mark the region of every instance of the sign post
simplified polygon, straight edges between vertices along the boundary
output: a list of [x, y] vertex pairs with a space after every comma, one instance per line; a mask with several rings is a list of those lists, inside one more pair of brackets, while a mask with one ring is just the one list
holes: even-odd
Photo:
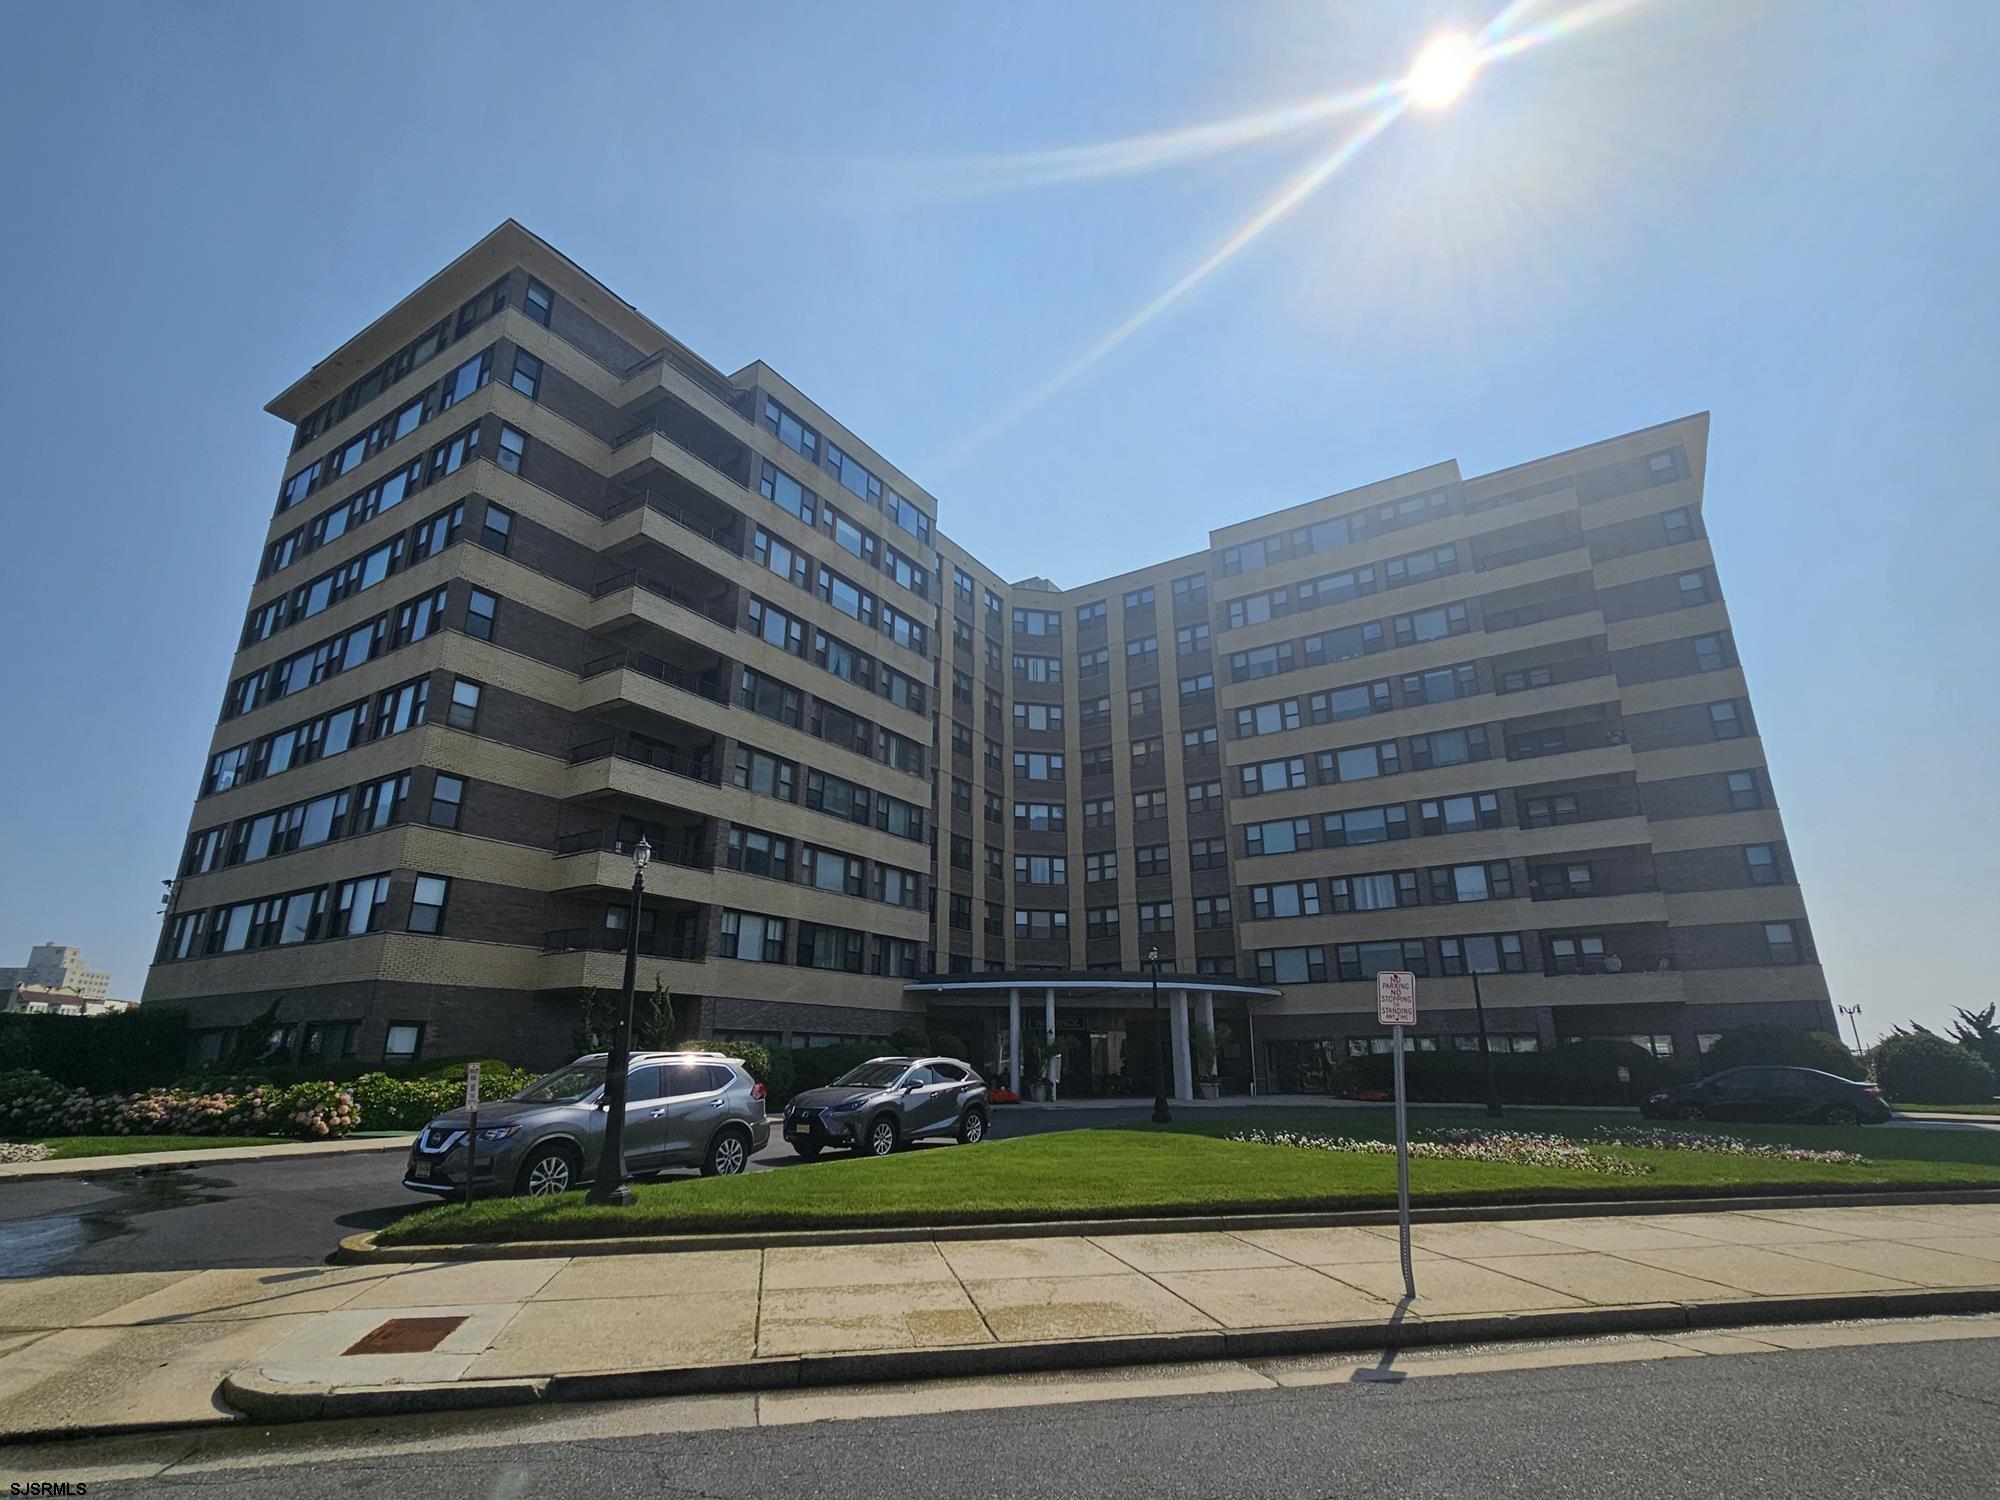
[[480, 1065], [470, 1061], [466, 1066], [466, 1204], [472, 1204], [472, 1161], [480, 1143]]
[[1404, 1044], [1404, 1026], [1416, 1024], [1416, 975], [1406, 971], [1382, 971], [1377, 974], [1377, 1022], [1391, 1027], [1394, 1076], [1400, 1258], [1407, 1300], [1416, 1299], [1412, 1264]]

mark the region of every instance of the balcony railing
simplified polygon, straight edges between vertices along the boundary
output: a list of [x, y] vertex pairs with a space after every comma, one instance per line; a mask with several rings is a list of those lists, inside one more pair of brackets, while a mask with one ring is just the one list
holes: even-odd
[[626, 570], [602, 580], [592, 588], [593, 598], [599, 598], [625, 588], [634, 588], [649, 593], [728, 628], [733, 628], [735, 622], [726, 606], [715, 601], [698, 598], [652, 575], [639, 570]]
[[1657, 892], [1661, 889], [1656, 879], [1650, 876], [1612, 877], [1595, 878], [1587, 884], [1579, 885], [1564, 881], [1537, 882], [1531, 875], [1529, 882], [1530, 900], [1540, 902], [1585, 899]]
[[688, 446], [677, 439], [654, 419], [615, 437], [609, 446], [615, 451], [646, 436], [656, 436], [679, 452], [710, 468], [728, 480], [731, 485], [741, 488], [743, 483], [741, 477], [729, 467]]
[[1583, 549], [1588, 545], [1581, 537], [1565, 536], [1538, 543], [1532, 543], [1476, 558], [1473, 565], [1475, 572], [1482, 572], [1571, 551]]
[[616, 736], [612, 736], [574, 747], [568, 754], [568, 764], [577, 765], [608, 757], [624, 759], [672, 774], [713, 785], [720, 784], [720, 774], [712, 754], [706, 751], [697, 752]]
[[1570, 598], [1487, 612], [1484, 617], [1484, 627], [1487, 632], [1500, 632], [1591, 611], [1597, 608], [1595, 599], [1588, 598]]
[[664, 364], [669, 365], [723, 404], [735, 409], [734, 403], [741, 393], [723, 379], [696, 364], [677, 351], [668, 347], [640, 361], [624, 372], [623, 379], [630, 381], [649, 369]]
[[[582, 952], [625, 952], [627, 945], [627, 933], [623, 930], [604, 927], [582, 927], [544, 932], [541, 950], [546, 953]], [[641, 932], [637, 941], [638, 953], [648, 957], [701, 962], [705, 956], [698, 938], [678, 937]]]
[[719, 703], [727, 704], [727, 695], [722, 687], [719, 668], [708, 668], [698, 672], [680, 667], [647, 653], [625, 649], [586, 662], [578, 671], [579, 680], [586, 680], [615, 670], [631, 670], [676, 688]]
[[1621, 745], [1626, 742], [1622, 727], [1579, 726], [1559, 736], [1510, 738], [1506, 745], [1506, 758], [1511, 761], [1545, 757]]
[[[565, 858], [581, 853], [605, 852], [630, 857], [636, 848], [637, 839], [619, 835], [615, 830], [585, 830], [559, 836], [554, 857]], [[688, 840], [661, 838], [656, 841], [649, 834], [648, 841], [653, 861], [689, 868], [708, 868], [712, 861], [700, 837]]]
[[710, 541], [736, 556], [741, 556], [741, 543], [728, 529], [703, 520], [682, 504], [652, 491], [642, 491], [613, 502], [604, 512], [603, 519], [608, 521], [635, 509], [645, 508]]
[[1660, 972], [1669, 972], [1677, 968], [1673, 955], [1665, 953], [1627, 955], [1616, 954], [1581, 955], [1565, 958], [1550, 956], [1545, 959], [1543, 971], [1545, 976], [1594, 975], [1614, 976], [1620, 974]]

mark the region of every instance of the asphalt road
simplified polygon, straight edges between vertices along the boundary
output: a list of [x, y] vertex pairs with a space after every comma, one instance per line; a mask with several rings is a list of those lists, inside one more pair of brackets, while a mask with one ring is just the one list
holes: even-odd
[[1305, 1497], [1536, 1497], [1717, 1497], [1991, 1500], [2000, 1453], [2000, 1359], [1991, 1341], [1906, 1343], [1636, 1364], [1586, 1364], [1416, 1380], [1154, 1397], [927, 1415], [704, 1430], [686, 1402], [568, 1408], [554, 1430], [520, 1414], [428, 1418], [0, 1450], [0, 1476], [12, 1482], [87, 1478], [94, 1496], [185, 1490], [215, 1497], [523, 1496], [784, 1497], [990, 1495], [1019, 1489], [1049, 1500], [1301, 1499]]
[[[321, 1262], [344, 1236], [379, 1228], [432, 1202], [401, 1186], [401, 1151], [98, 1176], [85, 1179], [29, 1178], [0, 1182], [0, 1278], [49, 1274], [297, 1265]], [[1001, 1111], [994, 1134], [1001, 1137], [1112, 1124], [1147, 1116], [1151, 1104], [1140, 1100], [1127, 1109]], [[837, 1170], [847, 1153], [831, 1152], [806, 1164], [773, 1133], [773, 1143], [751, 1160], [752, 1170]], [[922, 1142], [912, 1150], [960, 1150], [950, 1143]]]

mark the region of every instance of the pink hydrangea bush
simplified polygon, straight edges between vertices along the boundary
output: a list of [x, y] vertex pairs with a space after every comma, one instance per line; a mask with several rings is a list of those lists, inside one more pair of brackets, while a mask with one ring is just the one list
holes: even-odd
[[19, 1071], [0, 1075], [0, 1136], [25, 1137], [68, 1135], [278, 1135], [309, 1139], [337, 1138], [359, 1127], [361, 1116], [350, 1090], [331, 1083], [311, 1082], [282, 1087], [261, 1085], [238, 1091], [153, 1089], [127, 1094], [93, 1095], [81, 1089], [69, 1090], [34, 1072]]

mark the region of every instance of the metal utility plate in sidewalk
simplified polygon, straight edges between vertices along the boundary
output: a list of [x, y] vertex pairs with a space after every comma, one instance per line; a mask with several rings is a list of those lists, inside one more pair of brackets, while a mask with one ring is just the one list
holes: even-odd
[[466, 1321], [465, 1315], [421, 1318], [391, 1318], [363, 1336], [343, 1352], [343, 1357], [377, 1354], [385, 1355], [427, 1353], [434, 1351], [443, 1340]]

